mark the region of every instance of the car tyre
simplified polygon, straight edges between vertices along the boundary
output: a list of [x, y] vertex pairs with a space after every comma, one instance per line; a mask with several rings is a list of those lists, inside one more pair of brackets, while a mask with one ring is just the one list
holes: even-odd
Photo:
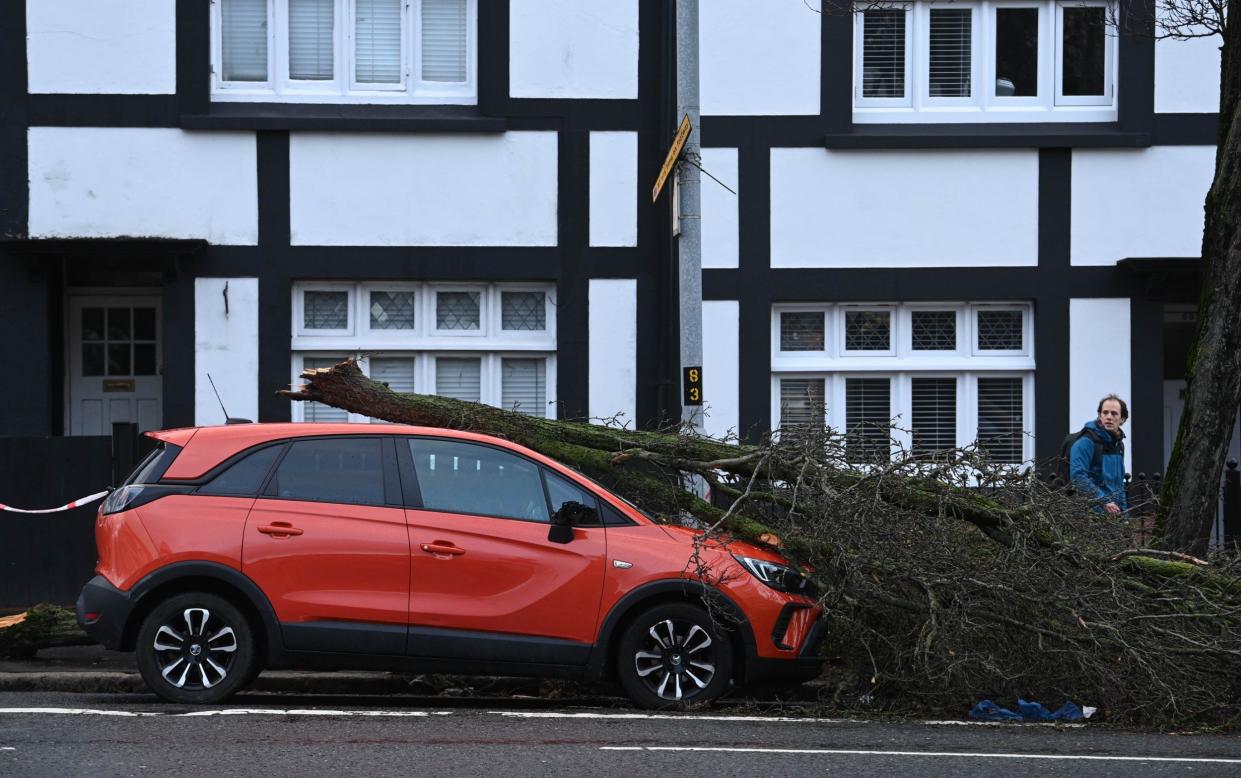
[[252, 681], [257, 667], [256, 645], [251, 625], [239, 609], [225, 598], [206, 592], [191, 592], [174, 596], [160, 603], [147, 615], [138, 633], [136, 651], [138, 668], [147, 685], [159, 696], [167, 701], [186, 704], [213, 704], [223, 701]]
[[728, 635], [719, 623], [704, 608], [684, 603], [672, 603], [654, 607], [639, 614], [628, 626], [620, 641], [617, 658], [618, 679], [628, 696], [640, 707], [652, 709], [680, 709], [716, 699], [728, 690], [732, 679], [733, 647]]

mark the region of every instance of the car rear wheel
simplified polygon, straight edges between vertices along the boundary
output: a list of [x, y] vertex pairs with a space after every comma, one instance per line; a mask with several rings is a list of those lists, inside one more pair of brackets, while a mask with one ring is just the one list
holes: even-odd
[[217, 595], [204, 592], [193, 592], [174, 596], [156, 606], [146, 617], [138, 634], [136, 650], [137, 665], [146, 683], [157, 695], [171, 702], [195, 704], [210, 704], [223, 701], [250, 682], [258, 666], [253, 631], [241, 611], [229, 601]]
[[655, 607], [644, 612], [631, 622], [621, 640], [617, 661], [618, 676], [624, 690], [639, 706], [647, 708], [679, 708], [716, 699], [729, 688], [732, 673], [733, 649], [727, 635], [704, 609], [690, 604], [675, 603]]

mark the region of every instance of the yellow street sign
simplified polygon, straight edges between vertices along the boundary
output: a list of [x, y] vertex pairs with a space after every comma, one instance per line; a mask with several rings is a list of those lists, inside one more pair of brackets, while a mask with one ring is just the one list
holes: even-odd
[[664, 162], [652, 191], [652, 203], [657, 200], [668, 177], [679, 158], [692, 128], [688, 115], [684, 115]]

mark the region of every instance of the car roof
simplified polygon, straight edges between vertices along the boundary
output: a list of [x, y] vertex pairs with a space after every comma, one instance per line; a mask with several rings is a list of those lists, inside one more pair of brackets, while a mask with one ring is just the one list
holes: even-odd
[[147, 436], [183, 448], [164, 474], [165, 479], [185, 480], [199, 478], [221, 462], [238, 453], [261, 443], [302, 437], [340, 435], [431, 435], [500, 445], [562, 469], [562, 465], [512, 442], [493, 436], [444, 428], [388, 424], [315, 423], [258, 423], [173, 429], [148, 432]]

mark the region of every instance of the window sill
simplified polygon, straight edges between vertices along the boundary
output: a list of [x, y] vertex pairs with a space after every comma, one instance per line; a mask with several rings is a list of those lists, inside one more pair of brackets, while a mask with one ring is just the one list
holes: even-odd
[[1084, 125], [1078, 123], [936, 124], [854, 124], [851, 132], [827, 134], [823, 140], [827, 149], [1003, 148], [1144, 148], [1152, 145], [1151, 133], [1121, 131], [1116, 123]]
[[342, 105], [267, 103], [229, 103], [213, 102], [205, 114], [182, 114], [180, 124], [183, 129], [250, 130], [319, 130], [342, 131], [357, 130], [444, 133], [504, 133], [507, 129], [507, 121], [502, 118], [482, 115], [476, 106], [390, 105]]

